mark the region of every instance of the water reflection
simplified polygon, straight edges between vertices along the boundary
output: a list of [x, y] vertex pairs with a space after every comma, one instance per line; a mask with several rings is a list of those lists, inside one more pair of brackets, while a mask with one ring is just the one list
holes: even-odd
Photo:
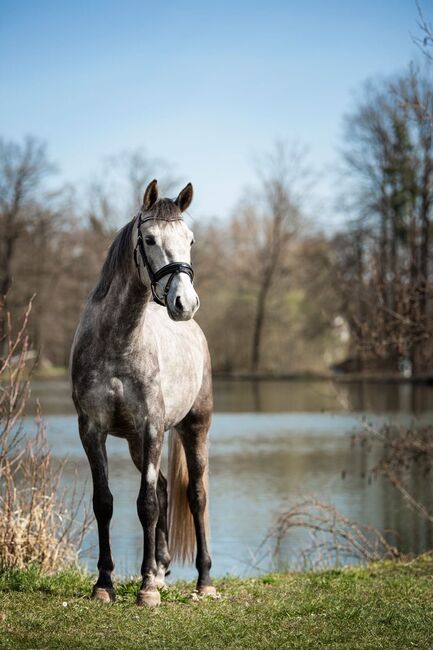
[[[358, 381], [305, 380], [287, 381], [272, 380], [260, 381], [244, 381], [226, 380], [215, 378], [214, 385], [215, 411], [220, 412], [232, 412], [237, 413], [250, 412], [268, 412], [272, 413], [285, 412], [337, 412], [354, 411], [360, 413], [394, 413], [417, 414], [432, 411], [433, 386], [408, 382]], [[33, 381], [30, 409], [34, 409], [36, 397], [43, 403], [45, 414], [75, 414], [69, 382], [65, 379], [46, 379]]]
[[354, 381], [307, 380], [285, 381], [270, 380], [264, 381], [229, 381], [216, 379], [214, 383], [215, 391], [215, 407], [217, 411], [228, 412], [335, 412], [348, 411], [375, 413], [412, 413], [416, 414], [432, 410], [433, 387], [423, 384], [417, 384], [408, 382]]
[[[408, 422], [415, 413], [427, 421], [433, 421], [429, 408], [433, 392], [431, 387], [404, 384], [307, 382], [238, 382], [217, 380], [215, 384], [215, 415], [210, 435], [212, 548], [215, 574], [235, 573], [241, 575], [254, 573], [257, 562], [257, 551], [283, 501], [313, 495], [333, 503], [344, 515], [382, 529], [396, 530], [403, 550], [417, 552], [433, 547], [432, 527], [408, 510], [392, 487], [380, 480], [369, 481], [369, 471], [377, 459], [378, 449], [369, 453], [365, 448], [351, 447], [349, 435], [361, 427], [362, 414], [367, 414], [369, 422], [378, 427], [390, 417]], [[109, 437], [108, 449], [111, 487], [114, 497], [113, 548], [118, 574], [138, 573], [142, 536], [135, 505], [139, 487], [139, 475], [132, 465], [125, 441]], [[33, 394], [41, 399], [47, 422], [49, 440], [56, 455], [69, 457], [65, 479], [71, 482], [76, 464], [80, 482], [90, 494], [90, 473], [79, 440], [67, 382], [46, 381], [34, 383]], [[285, 549], [287, 561], [292, 562], [307, 541], [308, 534], [299, 530], [286, 541]], [[414, 476], [411, 488], [427, 502], [431, 499], [430, 483], [425, 477]], [[172, 577], [193, 577], [195, 570], [176, 567]], [[83, 560], [94, 570], [96, 553], [94, 548], [84, 554]], [[258, 568], [263, 571], [272, 568], [268, 557]], [[94, 531], [88, 541], [90, 547], [96, 543]], [[346, 413], [347, 405], [357, 413]]]

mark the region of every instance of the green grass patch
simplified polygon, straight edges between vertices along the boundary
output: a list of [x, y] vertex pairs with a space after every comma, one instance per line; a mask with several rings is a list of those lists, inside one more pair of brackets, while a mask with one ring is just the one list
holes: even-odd
[[107, 605], [90, 601], [89, 595], [94, 578], [74, 570], [68, 570], [52, 576], [44, 576], [35, 567], [25, 571], [0, 571], [0, 648], [116, 649], [177, 648], [199, 649], [238, 648], [369, 648], [374, 649], [433, 648], [433, 559], [427, 555], [411, 563], [378, 563], [365, 568], [351, 568], [313, 573], [272, 574], [254, 579], [227, 578], [215, 581], [222, 598], [216, 601], [205, 599], [197, 602], [190, 598], [194, 587], [191, 583], [177, 582], [163, 593], [161, 606], [153, 610], [137, 607], [134, 601], [140, 582], [132, 580], [117, 583], [117, 602]]

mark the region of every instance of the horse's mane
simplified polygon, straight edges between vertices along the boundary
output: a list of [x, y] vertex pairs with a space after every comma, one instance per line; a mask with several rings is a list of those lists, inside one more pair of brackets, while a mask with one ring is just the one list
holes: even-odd
[[[99, 302], [105, 298], [109, 290], [115, 274], [120, 274], [121, 278], [126, 281], [131, 268], [132, 254], [131, 241], [133, 229], [135, 222], [135, 217], [120, 230], [110, 246], [106, 258], [102, 267], [98, 282], [91, 296], [93, 302]], [[164, 222], [177, 220], [181, 218], [181, 213], [175, 202], [170, 199], [165, 198], [157, 201], [153, 208], [150, 216], [156, 221]]]

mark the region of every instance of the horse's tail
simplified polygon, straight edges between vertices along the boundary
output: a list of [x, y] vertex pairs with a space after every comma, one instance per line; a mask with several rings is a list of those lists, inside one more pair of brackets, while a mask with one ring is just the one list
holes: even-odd
[[[169, 550], [172, 560], [177, 560], [183, 563], [193, 563], [195, 555], [195, 549], [196, 543], [194, 523], [189, 506], [187, 495], [188, 481], [188, 473], [185, 454], [180, 437], [176, 429], [171, 429], [169, 436], [168, 486], [168, 492]], [[205, 474], [204, 485], [207, 496], [207, 470]], [[206, 507], [205, 519], [207, 527], [208, 510]]]

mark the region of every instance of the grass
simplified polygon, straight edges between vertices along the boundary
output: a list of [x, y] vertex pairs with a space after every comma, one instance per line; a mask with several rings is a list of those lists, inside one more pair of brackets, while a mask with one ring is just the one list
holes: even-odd
[[433, 648], [433, 559], [426, 555], [409, 564], [385, 562], [372, 565], [367, 568], [352, 568], [313, 573], [272, 574], [254, 579], [229, 578], [216, 581], [222, 597], [219, 601], [203, 600], [195, 602], [191, 597], [193, 586], [187, 583], [177, 583], [164, 593], [161, 607], [153, 610], [137, 607], [134, 602], [138, 584], [137, 580], [117, 584], [117, 602], [106, 606], [89, 600], [92, 578], [71, 569], [50, 577], [44, 576], [36, 569], [0, 572], [0, 648], [59, 648], [87, 649], [152, 648], [205, 648], [209, 650], [220, 648], [382, 648]]

